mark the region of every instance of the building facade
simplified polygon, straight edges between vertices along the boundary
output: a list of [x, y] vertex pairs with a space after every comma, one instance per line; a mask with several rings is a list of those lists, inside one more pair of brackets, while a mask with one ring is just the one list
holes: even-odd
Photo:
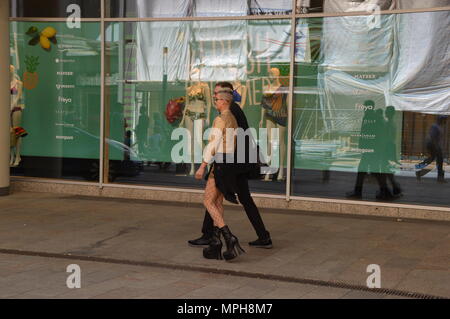
[[215, 83], [229, 80], [235, 87], [235, 100], [243, 110], [270, 170], [249, 184], [261, 206], [345, 213], [380, 214], [397, 217], [421, 217], [425, 212], [428, 219], [448, 219], [450, 167], [449, 168], [450, 59], [449, 52], [450, 0], [380, 0], [376, 1], [324, 0], [173, 0], [169, 1], [113, 0], [58, 0], [36, 1], [12, 0], [9, 9], [10, 85], [9, 142], [10, 148], [9, 171], [14, 186], [25, 189], [56, 190], [86, 194], [199, 202], [204, 184], [194, 179], [193, 174], [200, 161], [209, 128], [216, 114], [212, 93]]

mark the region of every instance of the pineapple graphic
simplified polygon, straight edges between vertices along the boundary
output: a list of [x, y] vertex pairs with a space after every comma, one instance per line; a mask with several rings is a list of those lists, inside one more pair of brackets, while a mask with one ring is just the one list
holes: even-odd
[[39, 64], [39, 57], [35, 56], [28, 56], [28, 54], [25, 58], [26, 71], [23, 75], [23, 79], [24, 87], [29, 90], [33, 89], [37, 86], [38, 82], [38, 74], [36, 71], [37, 67]]

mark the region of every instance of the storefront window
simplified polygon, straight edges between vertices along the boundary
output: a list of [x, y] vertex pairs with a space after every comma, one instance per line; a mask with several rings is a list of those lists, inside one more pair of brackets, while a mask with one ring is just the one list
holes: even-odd
[[100, 115], [100, 68], [101, 62], [100, 39], [100, 23], [82, 23], [79, 28], [69, 28], [66, 23], [50, 22], [11, 22], [10, 27], [11, 67], [10, 71], [11, 87], [11, 175], [16, 175], [98, 181], [99, 175]]
[[109, 17], [128, 17], [151, 18], [195, 17], [222, 17], [256, 15], [286, 15], [292, 13], [292, 0], [176, 0], [172, 1], [160, 0], [149, 1], [143, 0], [107, 0], [107, 10], [106, 15]]
[[[244, 21], [201, 21], [110, 23], [107, 27], [107, 93], [110, 111], [109, 124], [109, 138], [118, 144], [126, 145], [126, 150], [110, 149], [109, 158], [115, 173], [112, 177], [115, 182], [139, 184], [203, 187], [202, 183], [195, 180], [193, 175], [200, 162], [193, 151], [181, 162], [174, 161], [173, 150], [182, 138], [173, 132], [179, 128], [186, 130], [192, 143], [201, 149], [205, 143], [203, 135], [217, 114], [213, 104], [212, 94], [215, 84], [220, 81], [229, 81], [234, 85], [236, 98], [247, 117], [249, 126], [254, 129], [256, 139], [262, 138], [259, 134], [259, 128], [279, 129], [281, 142], [272, 152], [279, 154], [281, 166], [260, 180], [252, 181], [254, 191], [285, 193], [287, 124], [287, 100], [289, 83], [290, 37], [290, 20]], [[269, 119], [264, 107], [271, 103], [273, 96], [279, 98], [278, 115]]]
[[449, 141], [447, 117], [450, 113], [449, 82], [446, 54], [447, 35], [440, 31], [443, 21], [448, 21], [449, 11], [382, 15], [377, 26], [365, 16], [298, 19], [298, 25], [309, 31], [308, 54], [306, 59], [296, 59], [294, 99], [293, 138], [294, 168], [292, 173], [293, 195], [303, 196], [390, 201], [419, 204], [448, 206], [448, 185], [445, 178], [448, 167]]
[[[292, 14], [292, 0], [199, 0], [177, 1], [105, 0], [105, 16], [111, 18], [162, 18], [168, 21], [105, 22], [104, 134], [100, 131], [101, 113], [101, 23], [80, 21], [50, 22], [15, 21], [10, 23], [11, 84], [11, 175], [99, 181], [101, 168], [99, 163], [101, 139], [104, 135], [104, 182], [108, 183], [202, 188], [205, 184], [194, 179], [195, 170], [199, 166], [212, 122], [218, 114], [214, 107], [213, 90], [217, 82], [230, 81], [235, 89], [235, 99], [246, 115], [251, 132], [270, 168], [260, 179], [250, 181], [252, 191], [285, 195], [287, 174], [291, 177], [291, 196], [302, 196], [448, 206], [446, 195], [450, 145], [450, 119], [447, 32], [443, 32], [450, 17], [450, 11], [442, 11], [337, 17], [335, 13], [450, 7], [450, 0], [381, 0], [377, 1], [297, 0], [295, 13], [333, 13], [333, 17], [314, 17], [298, 19], [295, 29], [295, 47], [291, 48], [291, 18], [284, 16]], [[64, 18], [74, 14], [81, 18], [100, 18], [101, 1], [69, 0], [47, 1], [45, 6], [34, 0], [12, 0], [10, 17]], [[291, 169], [288, 173], [288, 108], [293, 93]], [[293, 92], [289, 92], [290, 82], [291, 49], [295, 51]], [[213, 17], [243, 17], [238, 20], [208, 19]], [[187, 138], [191, 148], [186, 150], [179, 143]], [[170, 18], [197, 18], [178, 22]]]

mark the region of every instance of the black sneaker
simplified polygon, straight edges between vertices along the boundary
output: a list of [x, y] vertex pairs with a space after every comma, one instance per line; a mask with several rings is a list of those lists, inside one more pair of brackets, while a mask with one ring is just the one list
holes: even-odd
[[350, 192], [347, 192], [346, 194], [346, 198], [351, 199], [362, 199], [362, 194], [354, 191]]
[[250, 246], [258, 248], [264, 248], [269, 249], [273, 247], [272, 242], [270, 238], [266, 239], [261, 239], [259, 238], [256, 240], [248, 243], [249, 245]]
[[399, 198], [401, 196], [395, 196], [388, 190], [380, 190], [376, 192], [376, 199], [378, 200], [385, 201], [389, 201], [394, 200]]
[[210, 236], [204, 235], [203, 236], [197, 239], [193, 240], [188, 240], [188, 244], [193, 247], [205, 247], [209, 246], [211, 238]]

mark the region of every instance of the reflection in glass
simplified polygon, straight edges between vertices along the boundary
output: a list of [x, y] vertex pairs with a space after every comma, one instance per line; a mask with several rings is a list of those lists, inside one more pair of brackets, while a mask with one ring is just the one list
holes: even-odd
[[[290, 51], [290, 20], [272, 20], [267, 21], [199, 21], [112, 23], [107, 25], [107, 72], [110, 80], [107, 85], [108, 106], [110, 110], [108, 138], [115, 141], [127, 140], [130, 146], [130, 153], [136, 155], [136, 159], [120, 165], [130, 167], [129, 172], [115, 177], [114, 182], [203, 187], [201, 183], [194, 179], [193, 174], [200, 163], [207, 131], [217, 113], [211, 96], [216, 82], [229, 81], [235, 86], [234, 97], [246, 115], [250, 127], [254, 128], [255, 139], [260, 128], [277, 128], [286, 132], [287, 112], [287, 99]], [[269, 183], [257, 180], [253, 181], [257, 190], [283, 193], [285, 188], [286, 149], [287, 137], [285, 133], [280, 135], [283, 141], [273, 145], [273, 156], [283, 160], [275, 172], [266, 178]], [[191, 143], [184, 160], [180, 162], [174, 160], [172, 152], [180, 142], [179, 129], [184, 129]], [[112, 163], [123, 160], [125, 155], [108, 149], [108, 157]], [[306, 50], [302, 49], [298, 54], [303, 56]]]
[[351, 0], [297, 0], [296, 11], [297, 14], [317, 13], [319, 12], [328, 13], [361, 12], [367, 11], [371, 12], [379, 10], [410, 9], [422, 9], [442, 7], [450, 6], [450, 0], [374, 0], [357, 0], [359, 1]]
[[70, 17], [75, 15], [82, 18], [100, 18], [101, 14], [101, 0], [44, 0], [46, 1], [38, 0], [10, 0], [10, 17], [25, 17], [62, 18]]
[[75, 179], [84, 179], [98, 182], [99, 174], [100, 116], [100, 23], [83, 23], [81, 29], [69, 29], [66, 23], [40, 22], [14, 22], [10, 24], [10, 40], [12, 73], [11, 90], [11, 133], [12, 151], [14, 158], [11, 164], [11, 175], [15, 175]]
[[144, 18], [148, 17], [157, 18], [190, 17], [223, 17], [255, 15], [286, 15], [292, 13], [292, 0], [174, 0], [170, 1], [164, 0], [154, 0], [150, 1], [144, 0], [107, 0], [107, 7], [106, 16], [111, 17], [135, 17]]
[[[434, 180], [445, 184], [446, 157], [449, 149], [448, 126], [440, 117], [449, 115], [448, 74], [442, 71], [445, 50], [442, 43], [448, 43], [447, 36], [439, 31], [444, 21], [448, 21], [449, 12], [443, 11], [380, 16], [378, 28], [368, 22], [365, 16], [314, 18], [298, 20], [298, 24], [309, 30], [307, 44], [310, 60], [296, 56], [294, 92], [293, 142], [294, 165], [292, 173], [293, 195], [407, 202], [440, 205], [448, 205], [448, 200]], [[430, 142], [432, 136], [443, 136], [438, 142]], [[423, 24], [428, 26], [424, 31]]]
[[428, 134], [426, 138], [426, 148], [428, 157], [423, 161], [415, 166], [416, 170], [416, 175], [418, 179], [424, 176], [432, 170], [427, 167], [434, 161], [436, 161], [437, 171], [437, 181], [445, 184], [445, 173], [443, 168], [444, 144], [444, 131], [445, 125], [447, 121], [447, 116], [442, 115], [438, 116], [435, 123], [431, 125]]

